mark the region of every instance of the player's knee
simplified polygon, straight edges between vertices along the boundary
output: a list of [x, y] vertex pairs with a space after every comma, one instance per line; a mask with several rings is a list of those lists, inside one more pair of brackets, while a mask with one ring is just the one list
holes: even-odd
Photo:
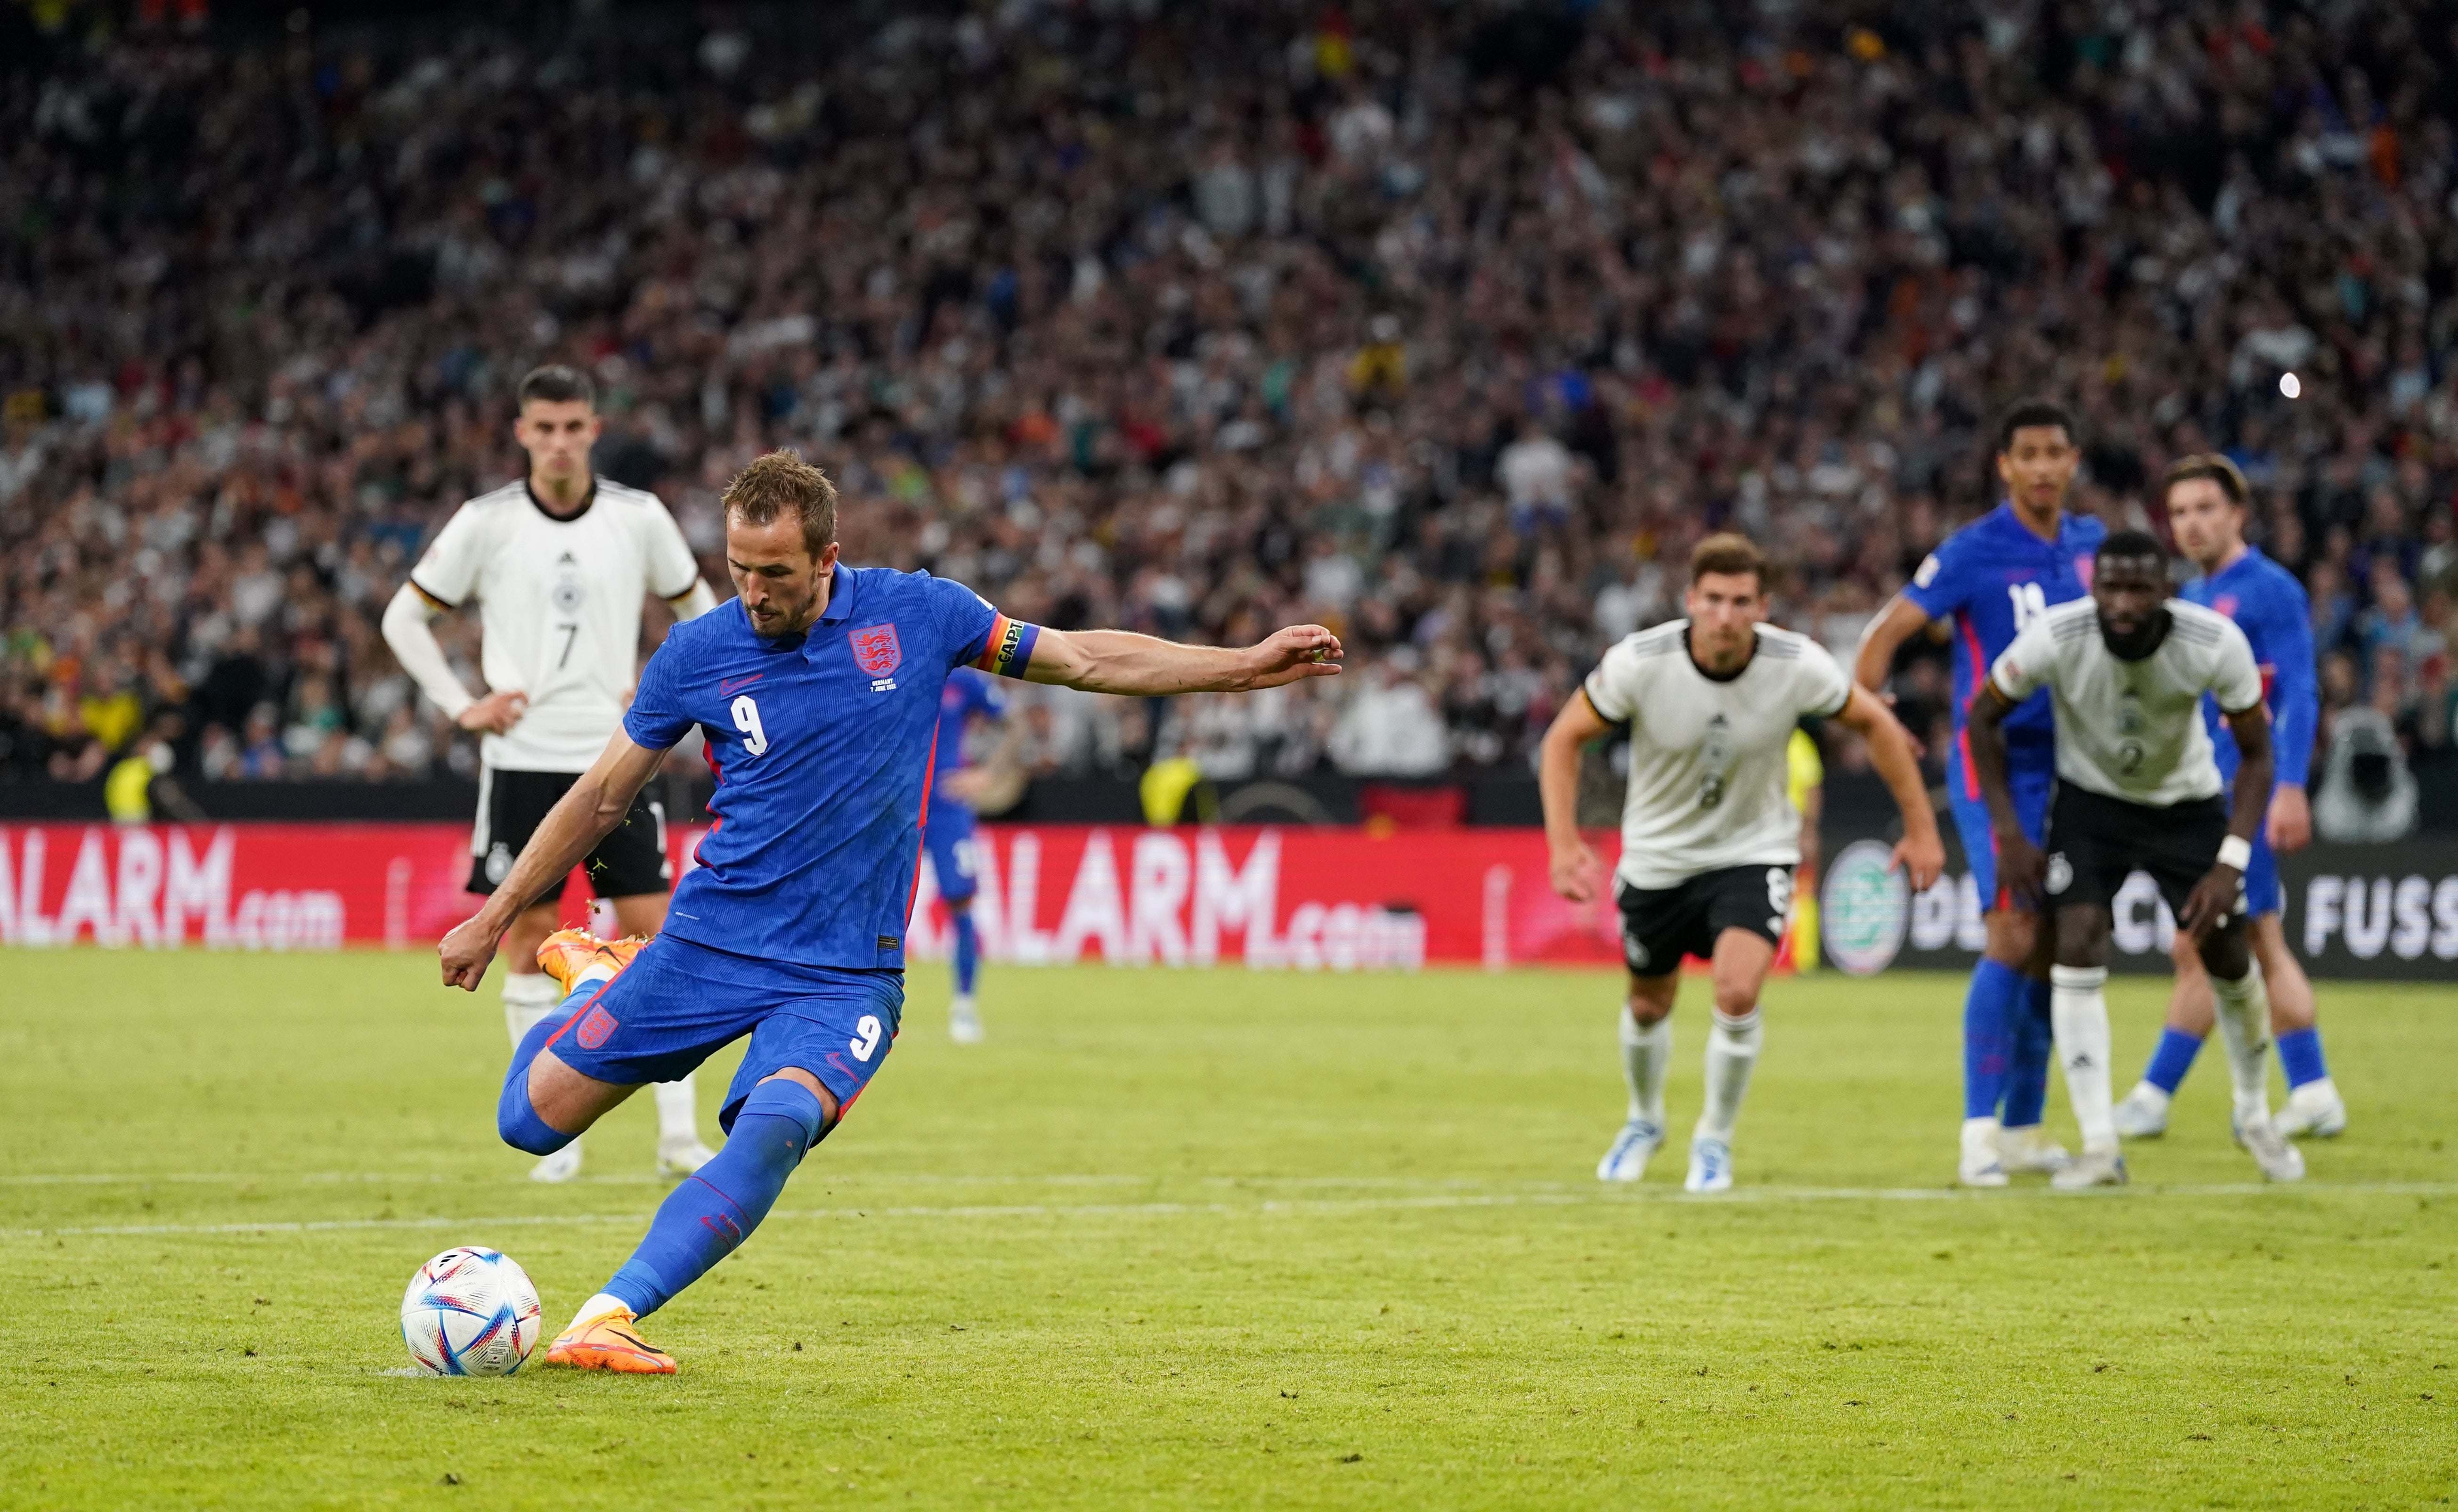
[[1650, 1026], [1668, 1017], [1673, 1008], [1678, 978], [1641, 978], [1634, 976], [1630, 980], [1630, 988], [1625, 1001], [1625, 1010], [1630, 1020], [1642, 1028]]
[[1760, 984], [1754, 980], [1719, 980], [1715, 984], [1715, 1007], [1719, 1014], [1731, 1019], [1741, 1018], [1753, 1012], [1758, 1005]]
[[2198, 954], [2201, 964], [2213, 977], [2224, 982], [2239, 982], [2250, 968], [2251, 956], [2241, 920], [2214, 930], [2199, 942]]
[[[781, 1075], [756, 1084], [738, 1111], [729, 1139], [768, 1135], [784, 1141], [792, 1159], [797, 1161], [824, 1134], [832, 1121], [823, 1097], [798, 1078]], [[775, 1120], [774, 1125], [746, 1129], [744, 1119]]]
[[2105, 967], [2109, 954], [2111, 921], [2106, 914], [2094, 909], [2070, 908], [2060, 914], [2056, 922], [2054, 962], [2057, 965], [2085, 968]]
[[2040, 940], [2037, 917], [2027, 911], [2011, 908], [1998, 908], [1986, 915], [1984, 953], [1988, 958], [2019, 969], [2032, 963]]
[[556, 1152], [578, 1135], [558, 1130], [537, 1114], [529, 1093], [529, 1066], [526, 1061], [516, 1064], [507, 1076], [499, 1101], [498, 1123], [499, 1136], [510, 1146], [539, 1157]]

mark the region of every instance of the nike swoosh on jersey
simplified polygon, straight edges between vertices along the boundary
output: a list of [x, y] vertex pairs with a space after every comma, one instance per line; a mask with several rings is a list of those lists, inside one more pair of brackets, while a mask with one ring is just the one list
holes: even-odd
[[764, 673], [733, 679], [721, 679], [718, 687], [720, 696], [726, 695], [741, 688], [746, 687], [764, 676]]

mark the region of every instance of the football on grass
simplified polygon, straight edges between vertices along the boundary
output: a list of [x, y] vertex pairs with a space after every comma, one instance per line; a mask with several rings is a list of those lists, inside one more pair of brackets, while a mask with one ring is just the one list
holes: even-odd
[[461, 1246], [440, 1253], [417, 1270], [405, 1294], [401, 1316], [402, 1333], [413, 1360], [434, 1375], [501, 1377], [518, 1370], [539, 1336], [541, 1308], [536, 1291], [521, 1266], [497, 1251]]

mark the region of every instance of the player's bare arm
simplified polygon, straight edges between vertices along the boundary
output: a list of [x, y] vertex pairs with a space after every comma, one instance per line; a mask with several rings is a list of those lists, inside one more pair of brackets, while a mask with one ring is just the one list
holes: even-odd
[[2266, 839], [2276, 853], [2288, 854], [2303, 849], [2310, 841], [2312, 834], [2311, 813], [2307, 789], [2302, 784], [2281, 783], [2273, 791], [2265, 824]]
[[[1885, 689], [1895, 658], [1904, 643], [1931, 625], [1931, 616], [1900, 592], [1888, 601], [1866, 628], [1855, 656], [1852, 672], [1854, 683], [1889, 706], [1895, 701]], [[1924, 753], [1924, 742], [1898, 723], [1915, 759]]]
[[1924, 891], [1934, 885], [1945, 866], [1945, 852], [1928, 794], [1908, 733], [1866, 686], [1856, 686], [1836, 719], [1862, 735], [1867, 744], [1873, 763], [1904, 816], [1905, 836], [1894, 847], [1891, 861], [1905, 868], [1913, 890]]
[[2213, 867], [2196, 885], [2177, 922], [2180, 928], [2198, 943], [2228, 918], [2238, 896], [2255, 833], [2261, 824], [2264, 802], [2270, 798], [2274, 761], [2267, 711], [2259, 701], [2246, 710], [2224, 714], [2240, 756], [2232, 792], [2229, 834]]
[[1593, 899], [1602, 869], [1600, 860], [1579, 832], [1576, 822], [1578, 775], [1582, 749], [1608, 734], [1613, 726], [1594, 708], [1583, 688], [1567, 701], [1547, 731], [1541, 745], [1539, 766], [1540, 795], [1550, 859], [1550, 881], [1556, 894], [1574, 902]]
[[1915, 634], [1927, 629], [1932, 618], [1917, 605], [1900, 593], [1891, 598], [1866, 627], [1855, 657], [1852, 672], [1855, 684], [1882, 696], [1894, 661], [1902, 646]]
[[1998, 687], [1993, 676], [1985, 681], [1968, 713], [1968, 733], [1971, 765], [1989, 813], [1998, 851], [1997, 864], [2001, 882], [2018, 898], [2037, 900], [2046, 873], [2046, 857], [2023, 831], [2011, 796], [2003, 721], [2018, 703]]
[[656, 773], [665, 752], [640, 747], [618, 730], [597, 760], [549, 812], [507, 876], [478, 913], [447, 934], [439, 949], [444, 984], [474, 991], [495, 952], [497, 942], [522, 910], [546, 894], [623, 820], [634, 798]]
[[1201, 692], [1251, 692], [1312, 677], [1337, 675], [1343, 650], [1338, 638], [1323, 626], [1303, 625], [1285, 627], [1256, 646], [1239, 649], [1187, 645], [1117, 630], [1063, 632], [1040, 629], [1026, 672], [1026, 680], [1105, 694], [1151, 696]]

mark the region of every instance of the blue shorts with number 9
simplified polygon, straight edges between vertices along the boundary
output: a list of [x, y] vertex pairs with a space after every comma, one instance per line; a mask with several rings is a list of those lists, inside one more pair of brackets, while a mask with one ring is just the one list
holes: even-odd
[[592, 1001], [574, 1010], [547, 1046], [559, 1060], [587, 1076], [624, 1086], [676, 1080], [745, 1033], [751, 1040], [720, 1108], [719, 1126], [730, 1131], [736, 1113], [755, 1084], [791, 1067], [815, 1075], [835, 1098], [842, 1118], [884, 1062], [897, 1033], [904, 995], [902, 972], [812, 966], [749, 959], [666, 934], [655, 940]]

